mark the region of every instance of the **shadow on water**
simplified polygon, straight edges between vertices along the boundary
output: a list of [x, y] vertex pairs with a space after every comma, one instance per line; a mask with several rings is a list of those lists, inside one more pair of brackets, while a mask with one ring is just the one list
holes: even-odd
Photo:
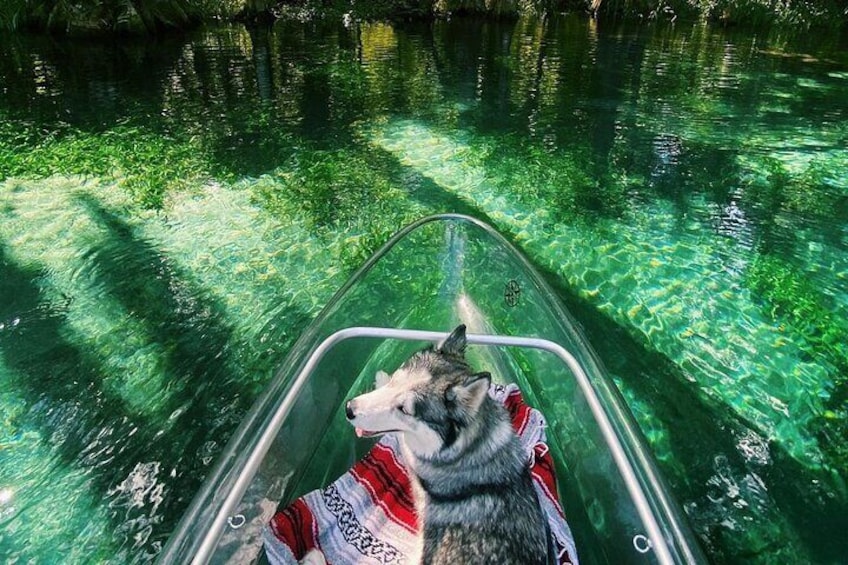
[[[86, 399], [83, 418], [63, 422], [63, 426], [72, 426], [74, 430], [62, 446], [66, 450], [68, 462], [74, 460], [87, 444], [86, 434], [114, 420], [113, 415], [129, 413], [122, 399], [100, 388], [104, 375], [87, 353], [64, 337], [65, 312], [51, 303], [38, 283], [46, 273], [19, 266], [7, 257], [5, 249], [0, 245], [0, 267], [3, 275], [0, 279], [0, 290], [7, 299], [0, 302], [0, 320], [6, 326], [0, 335], [0, 345], [5, 363], [16, 373], [24, 377], [17, 383], [27, 394], [30, 406], [36, 406], [43, 401], [59, 404]], [[39, 417], [38, 413], [34, 411], [27, 416]], [[8, 324], [12, 319], [18, 320], [18, 324]], [[46, 429], [52, 429], [52, 422]]]
[[[170, 402], [169, 410], [177, 410], [187, 398], [201, 399], [218, 384], [230, 382], [232, 371], [229, 346], [230, 330], [221, 325], [222, 310], [207, 298], [199, 299], [198, 292], [178, 274], [169, 260], [149, 243], [137, 237], [129, 225], [90, 196], [82, 194], [76, 198], [93, 220], [108, 231], [109, 237], [85, 258], [85, 263], [109, 294], [120, 301], [131, 314], [141, 320], [155, 340], [164, 345], [167, 352], [163, 369], [172, 380], [175, 389], [184, 393]], [[221, 407], [209, 406], [209, 413], [218, 413]]]
[[[832, 476], [815, 473], [797, 462], [777, 444], [761, 438], [762, 443], [748, 441], [758, 437], [755, 431], [715, 400], [705, 397], [694, 383], [688, 381], [680, 368], [662, 354], [646, 348], [635, 340], [626, 329], [613, 321], [562, 284], [558, 276], [536, 265], [569, 309], [581, 323], [585, 333], [610, 374], [618, 376], [624, 386], [637, 400], [636, 413], [639, 404], [651, 407], [651, 415], [662, 422], [675, 424], [668, 431], [672, 462], [660, 459], [659, 464], [710, 556], [717, 562], [734, 563], [767, 559], [779, 554], [790, 561], [811, 559], [815, 562], [838, 562], [842, 557], [840, 541], [848, 526], [848, 520], [841, 511], [843, 504], [827, 486], [814, 487], [832, 480]], [[734, 506], [748, 523], [736, 523], [728, 527], [727, 520], [734, 521], [733, 512], [715, 507], [717, 502]], [[734, 482], [746, 491], [733, 501]], [[792, 529], [792, 535], [777, 525], [782, 520]], [[763, 500], [751, 500], [761, 487]], [[717, 477], [730, 482], [725, 484], [715, 481]], [[767, 513], [774, 515], [769, 521], [763, 519]]]
[[[178, 393], [170, 400], [169, 409], [180, 413], [172, 429], [180, 431], [169, 452], [184, 454], [178, 459], [185, 469], [176, 475], [189, 483], [198, 485], [204, 471], [196, 458], [199, 444], [207, 440], [215, 441], [220, 449], [253, 400], [249, 394], [240, 393], [239, 377], [250, 378], [247, 367], [241, 366], [230, 330], [220, 322], [225, 316], [222, 308], [187, 280], [154, 246], [135, 235], [131, 227], [122, 219], [103, 207], [93, 197], [82, 195], [78, 200], [93, 219], [109, 231], [110, 236], [88, 259], [88, 263], [109, 292], [149, 328], [150, 333], [167, 351], [163, 370], [173, 382], [173, 390]], [[285, 314], [293, 327], [304, 327], [312, 317], [291, 307]], [[195, 488], [181, 488], [177, 491], [191, 495]], [[187, 502], [180, 499], [172, 502], [179, 505]], [[213, 457], [217, 450], [205, 456]]]
[[[5, 363], [17, 377], [14, 389], [25, 398], [27, 409], [17, 427], [40, 429], [43, 437], [65, 465], [85, 468], [91, 479], [90, 486], [96, 498], [105, 498], [108, 490], [123, 480], [140, 460], [150, 460], [160, 443], [155, 442], [156, 430], [149, 422], [143, 422], [120, 397], [109, 392], [101, 383], [108, 377], [86, 350], [67, 337], [66, 313], [53, 305], [37, 282], [46, 274], [18, 266], [6, 256], [4, 249], [0, 246], [0, 288], [3, 296], [14, 298], [0, 302], [0, 320], [19, 319], [21, 323], [0, 333], [0, 348]], [[113, 449], [91, 452], [102, 434], [116, 438], [134, 438], [130, 441], [116, 441]], [[113, 513], [116, 522], [113, 531], [118, 530], [120, 519]]]
[[374, 149], [381, 154], [380, 159], [387, 164], [387, 174], [403, 186], [411, 200], [416, 201], [435, 214], [442, 213], [452, 213], [465, 214], [479, 219], [491, 225], [496, 225], [493, 219], [481, 209], [412, 168], [406, 166], [399, 161], [397, 156], [383, 149]]
[[[66, 312], [38, 284], [47, 274], [20, 267], [0, 248], [0, 295], [14, 298], [0, 303], [0, 321], [20, 319], [19, 323], [0, 332], [0, 348], [5, 363], [18, 378], [14, 388], [22, 393], [28, 409], [20, 425], [39, 429], [67, 466], [85, 469], [93, 500], [111, 500], [109, 508], [120, 506], [114, 497], [127, 495], [120, 486], [135, 475], [140, 464], [167, 465], [154, 479], [162, 487], [162, 500], [153, 507], [157, 515], [149, 517], [154, 527], [144, 550], [137, 546], [132, 549], [134, 555], [153, 554], [165, 540], [204, 477], [207, 469], [253, 400], [251, 389], [242, 382], [261, 380], [250, 372], [269, 360], [251, 360], [241, 367], [230, 330], [221, 324], [222, 309], [187, 282], [154, 246], [135, 235], [129, 225], [89, 196], [80, 196], [77, 201], [108, 234], [97, 248], [83, 259], [98, 287], [118, 301], [147, 328], [147, 334], [165, 353], [160, 371], [166, 375], [169, 396], [164, 411], [168, 419], [139, 413], [104, 383], [109, 379], [122, 379], [123, 375], [110, 375], [83, 345], [85, 336], [74, 339], [74, 330], [69, 329]], [[110, 510], [112, 538], [126, 551], [137, 537], [137, 515], [151, 510], [130, 506], [126, 513]], [[298, 334], [291, 326], [304, 327], [311, 317], [293, 307], [284, 313], [290, 335]], [[103, 450], [104, 436], [112, 446]]]

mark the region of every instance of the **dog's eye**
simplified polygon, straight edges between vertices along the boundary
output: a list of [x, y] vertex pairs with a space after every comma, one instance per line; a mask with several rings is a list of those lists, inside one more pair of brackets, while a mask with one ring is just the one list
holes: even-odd
[[398, 405], [397, 408], [398, 410], [405, 415], [409, 416], [413, 416], [413, 407], [411, 402], [406, 402]]

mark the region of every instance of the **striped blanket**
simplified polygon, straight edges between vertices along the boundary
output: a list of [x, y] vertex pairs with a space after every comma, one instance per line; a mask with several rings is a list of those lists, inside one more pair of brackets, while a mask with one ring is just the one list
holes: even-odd
[[[329, 564], [403, 563], [414, 547], [417, 529], [417, 519], [408, 476], [395, 433], [383, 437], [366, 456], [341, 477], [325, 488], [308, 493], [274, 515], [264, 533], [266, 555], [271, 563], [293, 564], [314, 548], [320, 550]], [[572, 536], [558, 500], [553, 462], [545, 441], [545, 422], [541, 413], [525, 404], [516, 385], [493, 385], [489, 394], [507, 407], [530, 464], [535, 488], [548, 522], [560, 564], [578, 564]]]

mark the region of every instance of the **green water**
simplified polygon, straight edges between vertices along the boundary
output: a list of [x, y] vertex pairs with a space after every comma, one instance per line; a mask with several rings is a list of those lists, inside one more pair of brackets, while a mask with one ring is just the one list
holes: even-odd
[[270, 31], [227, 27], [145, 44], [73, 43], [8, 37], [0, 39], [0, 555], [5, 561], [142, 563], [155, 557], [220, 449], [293, 341], [351, 271], [398, 228], [428, 212], [463, 211], [491, 222], [523, 249], [572, 308], [625, 396], [705, 548], [716, 562], [840, 563], [848, 550], [848, 405], [848, 50], [836, 39], [771, 36], [696, 27], [602, 26], [574, 17], [499, 23], [457, 20], [406, 26], [279, 23]]

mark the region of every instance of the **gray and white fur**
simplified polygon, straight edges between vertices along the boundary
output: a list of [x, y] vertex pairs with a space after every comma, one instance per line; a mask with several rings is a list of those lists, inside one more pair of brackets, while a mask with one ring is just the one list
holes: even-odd
[[421, 533], [421, 556], [410, 561], [425, 564], [495, 563], [502, 564], [546, 564], [553, 561], [547, 525], [532, 484], [528, 463], [504, 407], [487, 395], [491, 379], [489, 373], [472, 371], [465, 359], [465, 326], [459, 325], [438, 348], [431, 347], [415, 354], [390, 376], [378, 372], [378, 389], [350, 400], [346, 407], [348, 419], [356, 427], [358, 435], [373, 435], [399, 431], [401, 447], [411, 474]]

